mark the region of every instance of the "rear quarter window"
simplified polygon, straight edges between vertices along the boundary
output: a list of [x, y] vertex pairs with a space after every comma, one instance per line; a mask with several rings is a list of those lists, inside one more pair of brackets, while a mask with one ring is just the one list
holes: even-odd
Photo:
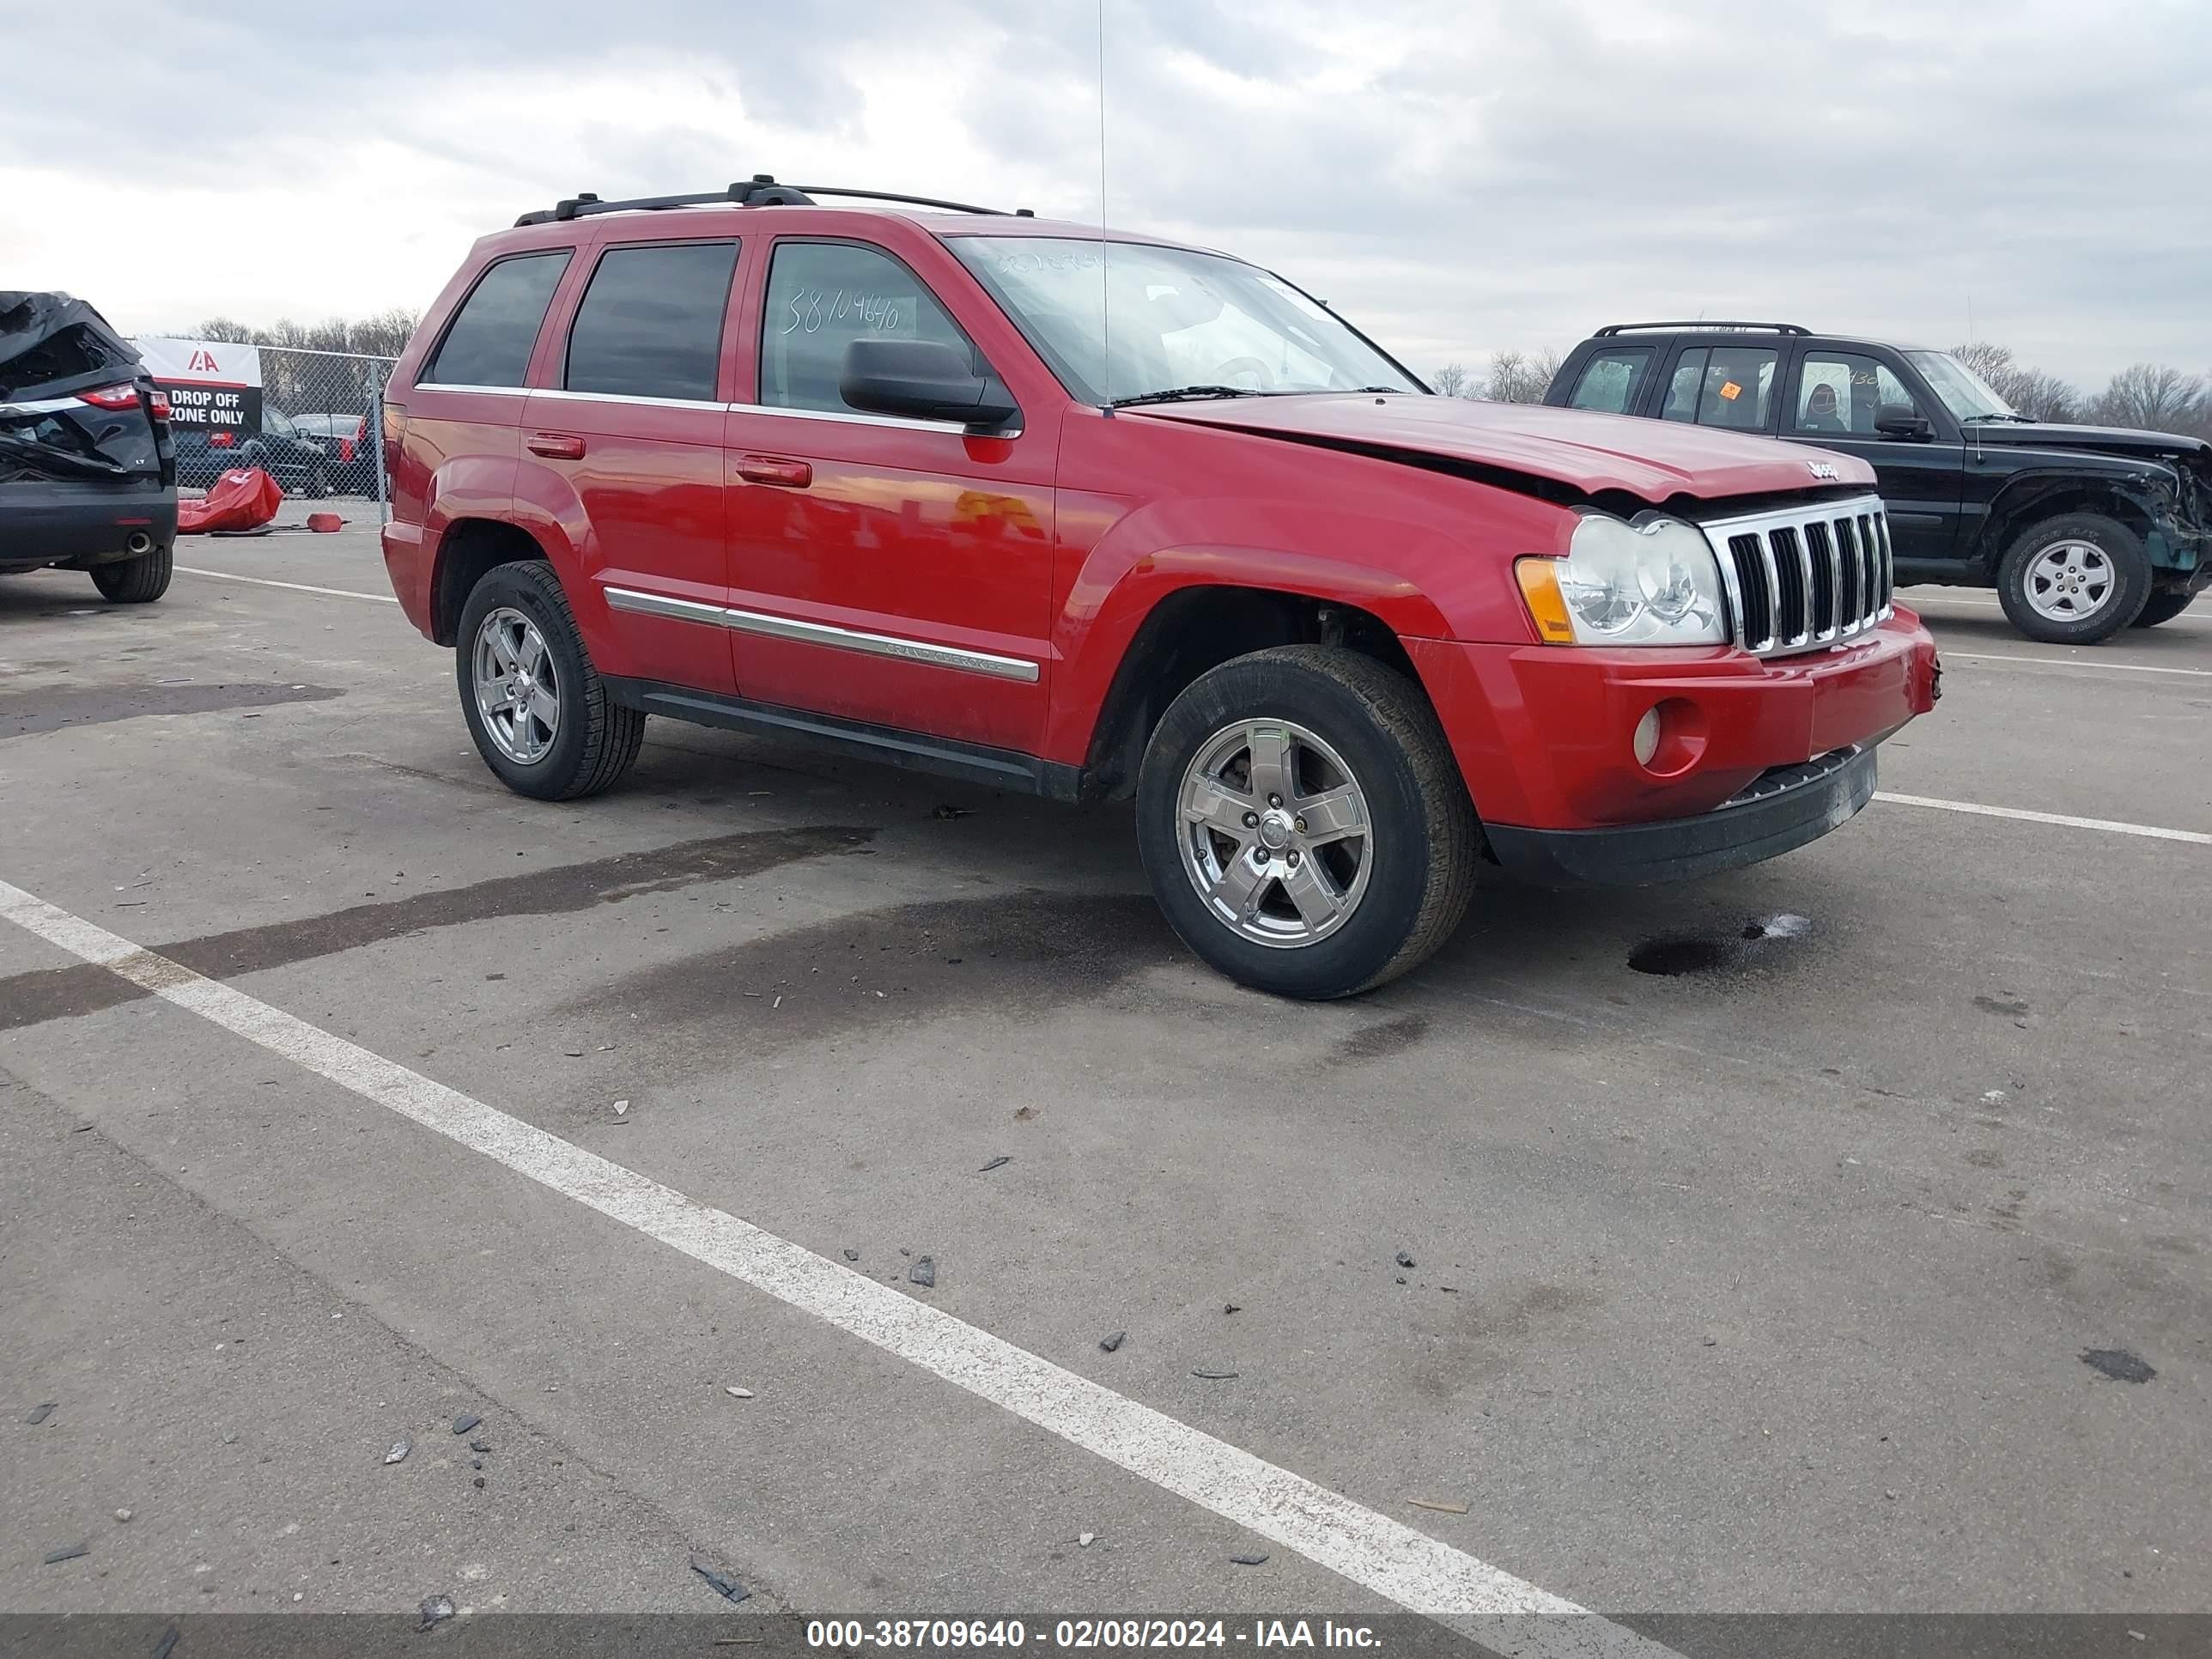
[[1594, 354], [1585, 363], [1567, 402], [1571, 408], [1624, 415], [1634, 409], [1654, 355], [1650, 346], [1609, 348]]
[[519, 387], [524, 385], [535, 343], [555, 289], [572, 255], [572, 250], [562, 249], [503, 259], [487, 269], [460, 307], [417, 384]]

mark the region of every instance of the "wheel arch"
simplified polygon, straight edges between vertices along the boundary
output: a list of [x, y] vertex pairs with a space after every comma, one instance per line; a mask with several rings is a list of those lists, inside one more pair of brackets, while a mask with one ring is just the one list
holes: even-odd
[[485, 518], [462, 518], [453, 520], [444, 528], [434, 563], [431, 586], [431, 636], [438, 645], [451, 647], [457, 643], [460, 617], [470, 592], [490, 569], [511, 562], [550, 562], [550, 553], [530, 532], [507, 521]]
[[2021, 536], [2039, 522], [2083, 512], [2108, 518], [2125, 526], [2150, 549], [2156, 545], [2163, 515], [2157, 496], [2144, 483], [2129, 477], [2056, 472], [2027, 475], [2012, 480], [1992, 502], [1979, 534], [1975, 557], [1993, 580], [2002, 561]]
[[1425, 701], [1428, 693], [1398, 634], [1375, 608], [1306, 589], [1214, 581], [1194, 581], [1168, 587], [1152, 596], [1122, 644], [1083, 750], [1084, 793], [1092, 798], [1124, 799], [1133, 793], [1146, 745], [1167, 707], [1197, 678], [1224, 662], [1270, 647], [1296, 644], [1334, 644], [1377, 661], [1403, 676]]

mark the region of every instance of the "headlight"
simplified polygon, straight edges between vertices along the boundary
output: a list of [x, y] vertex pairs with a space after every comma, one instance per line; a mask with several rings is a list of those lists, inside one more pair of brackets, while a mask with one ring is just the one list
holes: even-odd
[[1592, 511], [1583, 512], [1565, 558], [1530, 557], [1516, 562], [1516, 575], [1540, 635], [1548, 643], [1592, 645], [1680, 645], [1724, 643], [1727, 638], [1721, 578], [1717, 560], [1703, 533], [1688, 522], [1650, 512], [1632, 523]]

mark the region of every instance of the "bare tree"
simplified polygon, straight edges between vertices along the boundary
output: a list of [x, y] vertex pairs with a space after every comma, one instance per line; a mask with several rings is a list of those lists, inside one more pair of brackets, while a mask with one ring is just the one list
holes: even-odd
[[395, 307], [356, 323], [338, 317], [306, 325], [283, 317], [267, 327], [257, 327], [221, 316], [207, 319], [185, 332], [184, 337], [275, 348], [394, 356], [403, 349], [419, 322], [419, 313]]
[[420, 313], [403, 307], [393, 307], [350, 325], [349, 331], [349, 349], [370, 355], [396, 356], [403, 349], [420, 323]]
[[1952, 354], [1978, 374], [2014, 410], [2034, 419], [2062, 422], [2079, 419], [2082, 412], [2082, 400], [2075, 387], [2057, 376], [2021, 362], [2011, 348], [1995, 342], [1978, 341], [1952, 348]]
[[255, 343], [256, 330], [234, 319], [217, 316], [207, 319], [185, 331], [179, 337], [220, 343], [244, 344]]
[[1468, 394], [1469, 373], [1463, 364], [1455, 362], [1444, 365], [1431, 374], [1431, 383], [1435, 392], [1445, 397], [1462, 398]]
[[1547, 349], [1538, 354], [1534, 360], [1532, 372], [1537, 388], [1532, 401], [1540, 401], [1564, 365], [1565, 355], [1555, 349]]
[[2015, 358], [2012, 348], [1992, 341], [1978, 340], [1953, 346], [1950, 353], [1994, 388], [2002, 391], [1998, 380], [2014, 370]]
[[2014, 410], [2036, 420], [2057, 422], [2074, 422], [2083, 418], [2082, 400], [2076, 388], [2059, 377], [2040, 370], [2027, 368], [1998, 389]]
[[1537, 379], [1534, 364], [1519, 350], [1500, 350], [1491, 355], [1482, 395], [1492, 402], [1520, 403], [1533, 402], [1542, 395], [1543, 383]]
[[2188, 430], [2204, 419], [2207, 389], [2204, 380], [2168, 367], [2142, 362], [2118, 373], [2090, 408], [2089, 417], [2099, 424], [2155, 430]]

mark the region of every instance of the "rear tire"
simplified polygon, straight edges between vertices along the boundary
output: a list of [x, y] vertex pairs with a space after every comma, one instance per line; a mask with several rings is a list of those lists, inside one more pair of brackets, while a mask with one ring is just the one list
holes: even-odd
[[2139, 628], [2153, 627], [2173, 619], [2188, 609], [2196, 595], [2187, 591], [2153, 592], [2131, 625]]
[[148, 604], [162, 597], [172, 580], [173, 568], [173, 544], [161, 544], [137, 558], [93, 566], [88, 573], [102, 597], [112, 603]]
[[1340, 648], [1297, 645], [1240, 656], [1200, 676], [1170, 704], [1149, 740], [1139, 775], [1137, 807], [1139, 849], [1161, 908], [1183, 941], [1218, 972], [1254, 988], [1298, 999], [1334, 999], [1372, 989], [1419, 965], [1449, 938], [1463, 917], [1475, 880], [1479, 831], [1471, 801], [1435, 714], [1415, 684], [1376, 660]]
[[[476, 584], [462, 607], [456, 654], [457, 679], [465, 722], [484, 762], [510, 789], [534, 799], [564, 801], [595, 794], [611, 787], [632, 766], [641, 745], [646, 715], [614, 701], [591, 662], [558, 578], [546, 562], [532, 561], [495, 565]], [[519, 699], [509, 689], [528, 687]]]
[[2084, 645], [2100, 642], [2133, 623], [2150, 595], [2151, 568], [2141, 540], [2124, 525], [2100, 514], [2066, 514], [2033, 526], [2015, 541], [1999, 564], [1996, 584], [2004, 611], [2017, 630], [2030, 639], [2052, 644]]

